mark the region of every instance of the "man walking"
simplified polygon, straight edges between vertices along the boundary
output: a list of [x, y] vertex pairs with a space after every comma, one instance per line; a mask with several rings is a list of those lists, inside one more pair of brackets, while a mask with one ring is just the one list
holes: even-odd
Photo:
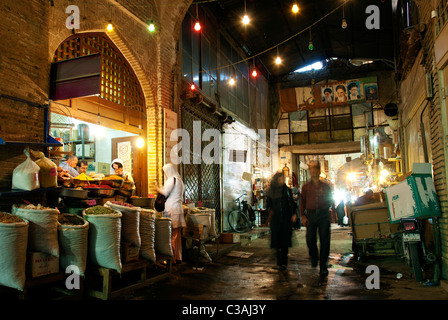
[[[306, 226], [306, 240], [313, 268], [317, 266], [318, 260], [320, 263], [320, 276], [328, 276], [327, 264], [330, 248], [330, 218], [329, 211], [330, 207], [334, 205], [333, 197], [331, 187], [326, 183], [319, 179], [320, 173], [320, 162], [314, 161], [309, 164], [309, 170], [311, 177], [311, 181], [307, 182], [302, 188], [299, 207], [302, 219], [302, 223]], [[317, 233], [319, 233], [320, 245], [320, 256], [317, 246]]]

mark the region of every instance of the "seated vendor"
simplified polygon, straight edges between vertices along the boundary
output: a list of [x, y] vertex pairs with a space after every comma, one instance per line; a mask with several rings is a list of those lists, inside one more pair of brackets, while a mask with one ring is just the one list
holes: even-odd
[[77, 170], [79, 174], [84, 173], [86, 173], [88, 168], [88, 164], [86, 160], [79, 160], [77, 164], [76, 170]]
[[132, 175], [129, 173], [124, 171], [123, 164], [122, 160], [117, 158], [113, 160], [111, 165], [114, 170], [116, 175], [123, 177], [124, 180], [134, 182]]
[[75, 168], [78, 162], [78, 159], [76, 155], [69, 155], [66, 161], [62, 162], [60, 165], [60, 166], [62, 169], [67, 171], [69, 175], [73, 178], [77, 177], [79, 175], [78, 171], [75, 170]]

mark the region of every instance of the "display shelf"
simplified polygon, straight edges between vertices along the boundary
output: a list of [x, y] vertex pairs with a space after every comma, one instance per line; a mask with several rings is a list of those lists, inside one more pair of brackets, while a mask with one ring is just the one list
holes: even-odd
[[0, 197], [13, 196], [19, 196], [31, 194], [42, 193], [50, 191], [55, 191], [60, 189], [62, 187], [53, 187], [49, 188], [40, 188], [29, 191], [25, 190], [13, 189], [6, 189], [0, 190]]
[[6, 141], [1, 138], [0, 139], [0, 145], [4, 145], [23, 146], [32, 146], [51, 147], [60, 147], [64, 145], [62, 144], [55, 139], [53, 137], [49, 136], [46, 142], [42, 143], [38, 142], [14, 141]]

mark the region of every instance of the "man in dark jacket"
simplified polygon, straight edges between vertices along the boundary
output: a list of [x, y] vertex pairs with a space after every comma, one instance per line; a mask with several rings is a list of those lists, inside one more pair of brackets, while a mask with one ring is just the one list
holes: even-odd
[[[328, 275], [327, 263], [330, 249], [330, 239], [331, 235], [330, 228], [331, 227], [330, 220], [329, 210], [334, 204], [331, 187], [326, 183], [319, 179], [320, 173], [320, 165], [318, 161], [314, 161], [309, 164], [309, 169], [311, 177], [311, 181], [307, 182], [302, 188], [299, 206], [302, 218], [302, 222], [306, 227], [306, 239], [313, 268], [317, 266], [317, 262], [320, 261], [320, 273], [323, 277]], [[320, 256], [317, 247], [317, 232], [319, 233], [320, 245]]]
[[283, 174], [280, 172], [275, 174], [267, 192], [267, 207], [269, 214], [268, 223], [270, 224], [271, 234], [271, 248], [275, 248], [277, 251], [277, 264], [281, 270], [285, 270], [288, 263], [287, 257], [289, 248], [292, 246], [292, 227], [297, 218], [296, 209], [296, 205], [293, 200], [292, 190], [286, 186]]

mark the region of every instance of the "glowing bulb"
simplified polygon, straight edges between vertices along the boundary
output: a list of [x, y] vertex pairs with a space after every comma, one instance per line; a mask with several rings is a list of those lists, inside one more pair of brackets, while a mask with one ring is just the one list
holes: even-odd
[[347, 179], [347, 180], [352, 181], [354, 181], [356, 177], [355, 174], [356, 173], [351, 172], [349, 174], [348, 172]]
[[194, 29], [199, 32], [201, 29], [201, 25], [199, 21], [197, 21], [194, 26]]
[[112, 23], [110, 23], [107, 25], [107, 29], [106, 27], [107, 31], [111, 32], [112, 31], [113, 31], [114, 28], [113, 27]]
[[151, 21], [148, 27], [148, 29], [150, 32], [154, 32], [155, 30], [155, 26], [153, 22], [154, 21]]
[[386, 178], [389, 174], [388, 170], [385, 169], [381, 171], [381, 176], [382, 178]]
[[251, 74], [253, 76], [251, 77], [255, 77], [254, 78], [258, 76], [257, 70], [255, 69], [254, 69]]
[[235, 86], [235, 81], [232, 76], [229, 81], [229, 85], [233, 86], [234, 84]]
[[309, 41], [309, 45], [308, 48], [311, 52], [314, 48], [314, 46], [312, 41]]
[[143, 148], [144, 144], [144, 139], [141, 137], [139, 137], [136, 142], [137, 147], [139, 148]]
[[191, 84], [190, 89], [191, 90], [193, 91], [197, 89], [196, 88], [195, 84]]
[[94, 131], [95, 137], [99, 138], [104, 137], [105, 133], [105, 131], [104, 127], [103, 127], [99, 125], [97, 125], [94, 129]]
[[292, 8], [292, 12], [296, 14], [297, 13], [299, 12], [299, 8], [297, 4], [294, 4]]
[[281, 58], [279, 57], [277, 57], [275, 61], [277, 65], [278, 64], [281, 64], [282, 62]]
[[346, 29], [348, 25], [346, 19], [344, 18], [342, 19], [342, 23], [341, 27], [344, 29]]
[[245, 14], [243, 18], [243, 23], [247, 25], [247, 23], [248, 25], [250, 20], [247, 14]]

